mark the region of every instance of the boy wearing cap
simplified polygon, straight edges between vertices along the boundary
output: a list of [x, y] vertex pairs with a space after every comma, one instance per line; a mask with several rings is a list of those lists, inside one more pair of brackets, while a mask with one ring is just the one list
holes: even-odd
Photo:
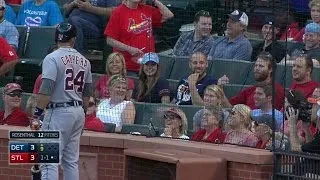
[[0, 73], [0, 77], [3, 76], [5, 76], [10, 70], [14, 68], [14, 66], [19, 62], [18, 57], [15, 50], [9, 45], [6, 39], [0, 36]]
[[[272, 55], [277, 62], [279, 62], [284, 58], [285, 54], [285, 50], [282, 45], [281, 45], [275, 40], [280, 31], [278, 24], [277, 24], [272, 20], [266, 19], [266, 21], [265, 21], [261, 31], [264, 40], [265, 41], [253, 47], [252, 59], [250, 60], [255, 61], [256, 61], [257, 57], [259, 54], [259, 53], [263, 51], [268, 52]], [[273, 30], [273, 26], [274, 28], [274, 33]]]
[[210, 35], [212, 28], [212, 19], [208, 11], [200, 10], [202, 11], [197, 12], [194, 18], [194, 23], [195, 29], [192, 31], [186, 32], [182, 34], [176, 43], [173, 49], [173, 54], [177, 56], [190, 56], [192, 53], [197, 52], [202, 52], [207, 55], [208, 55], [212, 45], [213, 41], [211, 34]]
[[19, 34], [15, 26], [10, 22], [5, 19], [6, 8], [6, 4], [5, 4], [4, 0], [0, 0], [0, 36], [1, 36], [6, 39], [9, 44], [14, 48], [17, 49], [18, 47], [18, 42]]
[[20, 85], [15, 83], [8, 83], [4, 88], [3, 94], [2, 96], [4, 103], [4, 111], [0, 112], [0, 124], [3, 125], [25, 126], [29, 126], [29, 120], [28, 116], [23, 110], [20, 106], [21, 106], [21, 96], [22, 90]]
[[248, 25], [248, 16], [243, 12], [239, 10], [235, 10], [235, 11], [230, 14], [229, 13], [229, 18], [227, 23], [226, 36], [218, 39], [214, 40], [213, 44], [208, 56], [208, 60], [213, 60], [216, 58], [243, 60], [250, 61], [251, 59], [252, 48], [251, 44], [248, 39], [244, 36], [244, 34]]

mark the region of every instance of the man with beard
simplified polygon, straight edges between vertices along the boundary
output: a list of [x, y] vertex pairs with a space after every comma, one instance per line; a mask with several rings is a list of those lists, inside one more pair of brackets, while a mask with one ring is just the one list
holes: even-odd
[[[276, 64], [271, 54], [267, 52], [261, 52], [258, 56], [256, 63], [255, 61], [254, 70], [254, 77], [257, 83], [260, 84], [260, 83], [267, 84], [271, 84], [273, 72], [274, 73], [276, 72], [271, 69], [276, 69]], [[257, 108], [254, 101], [254, 97], [256, 86], [251, 86], [241, 91], [237, 96], [233, 97], [229, 100], [232, 105], [240, 104], [244, 104], [248, 106], [252, 109], [257, 109]], [[280, 84], [276, 83], [275, 86], [275, 108], [279, 110], [283, 107], [284, 97], [284, 89]]]
[[204, 53], [200, 52], [197, 52], [192, 54], [189, 62], [189, 66], [192, 72], [192, 74], [187, 77], [186, 77], [181, 80], [180, 81], [178, 85], [177, 90], [175, 97], [172, 102], [177, 104], [178, 105], [203, 105], [203, 97], [204, 91], [206, 87], [213, 84], [217, 84], [217, 83], [221, 85], [229, 83], [229, 81], [228, 77], [224, 75], [224, 76], [219, 79], [218, 81], [214, 78], [208, 75], [207, 75], [206, 71], [208, 67], [208, 62], [207, 57]]
[[209, 53], [208, 58], [210, 60], [212, 60], [216, 58], [231, 59], [240, 60], [245, 60], [250, 61], [251, 59], [252, 48], [251, 44], [247, 38], [244, 35], [248, 25], [248, 16], [243, 12], [239, 10], [236, 10], [230, 14], [228, 19], [226, 32], [226, 36], [218, 39], [214, 41], [211, 49]]
[[207, 55], [208, 55], [209, 52], [212, 45], [213, 40], [211, 36], [210, 35], [212, 28], [212, 19], [209, 13], [209, 12], [201, 10], [201, 11], [197, 12], [195, 16], [194, 21], [195, 30], [187, 32], [181, 35], [177, 42], [176, 42], [175, 46], [173, 50], [173, 54], [177, 56], [189, 56], [194, 52], [202, 52]]
[[[285, 51], [282, 45], [280, 45], [277, 41], [273, 41], [280, 32], [280, 29], [278, 25], [272, 20], [266, 20], [261, 30], [263, 38], [264, 38], [264, 42], [260, 43], [253, 47], [252, 60], [253, 61], [255, 61], [260, 52], [265, 51], [270, 53], [274, 58], [277, 62], [280, 62], [283, 58], [285, 55]], [[274, 31], [273, 33], [273, 29], [274, 27]]]
[[304, 55], [297, 56], [294, 61], [293, 64], [292, 73], [293, 81], [290, 87], [291, 91], [292, 90], [300, 91], [304, 96], [306, 98], [310, 97], [315, 89], [318, 85], [320, 83], [316, 83], [318, 82], [312, 80], [313, 61], [312, 60], [310, 56], [303, 54]]

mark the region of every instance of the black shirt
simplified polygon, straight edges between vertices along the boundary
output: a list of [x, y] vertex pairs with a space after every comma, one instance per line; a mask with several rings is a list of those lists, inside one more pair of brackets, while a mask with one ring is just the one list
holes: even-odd
[[263, 49], [264, 45], [264, 42], [261, 43], [253, 47], [252, 60], [252, 61], [256, 61], [258, 56], [260, 52], [265, 51], [265, 52], [269, 52], [277, 62], [278, 63], [285, 57], [286, 53], [285, 49], [281, 44], [277, 42], [273, 42], [268, 46], [264, 49], [266, 50]]
[[161, 103], [161, 98], [164, 96], [170, 96], [169, 86], [169, 82], [165, 79], [159, 79], [150, 92], [140, 100], [138, 100], [138, 102], [153, 103]]

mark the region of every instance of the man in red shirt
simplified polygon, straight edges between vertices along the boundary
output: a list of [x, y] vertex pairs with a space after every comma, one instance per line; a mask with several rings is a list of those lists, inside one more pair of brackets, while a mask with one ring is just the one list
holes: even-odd
[[127, 71], [135, 72], [139, 72], [140, 66], [138, 60], [145, 53], [151, 52], [155, 52], [155, 44], [153, 34], [153, 27], [160, 27], [164, 21], [168, 20], [174, 16], [172, 12], [164, 5], [158, 0], [153, 0], [153, 2], [157, 8], [141, 3], [142, 0], [124, 0], [123, 3], [113, 10], [112, 14], [109, 20], [106, 28], [104, 34], [106, 37], [107, 44], [113, 47], [114, 51], [118, 51], [124, 54], [126, 62]]
[[4, 38], [0, 36], [0, 77], [6, 75], [10, 70], [14, 68], [14, 67], [18, 62], [18, 57], [15, 51], [8, 43]]
[[303, 54], [304, 55], [297, 56], [293, 62], [292, 75], [294, 81], [292, 83], [290, 87], [291, 91], [292, 90], [300, 91], [303, 94], [305, 98], [309, 98], [312, 94], [316, 87], [317, 87], [319, 83], [316, 83], [318, 82], [312, 80], [312, 76], [313, 62], [310, 56]]
[[[254, 66], [254, 77], [257, 83], [271, 84], [272, 76], [273, 72], [272, 68], [273, 66], [275, 70], [276, 69], [276, 65], [275, 61], [270, 53], [266, 52], [261, 52], [258, 56]], [[240, 104], [244, 104], [248, 106], [252, 109], [259, 109], [255, 106], [254, 97], [256, 86], [251, 86], [241, 91], [237, 96], [233, 97], [229, 100], [232, 105]], [[275, 86], [275, 108], [280, 111], [283, 106], [284, 100], [284, 89], [280, 84], [276, 83]]]
[[29, 124], [29, 120], [28, 116], [23, 110], [21, 107], [21, 96], [22, 90], [20, 85], [15, 83], [10, 83], [5, 86], [3, 93], [4, 109], [4, 111], [0, 112], [0, 124], [3, 125], [8, 124], [6, 125], [23, 126], [28, 126]]

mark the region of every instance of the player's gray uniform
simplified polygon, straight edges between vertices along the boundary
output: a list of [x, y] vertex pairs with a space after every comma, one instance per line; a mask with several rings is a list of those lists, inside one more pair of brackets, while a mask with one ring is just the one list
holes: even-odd
[[[91, 67], [90, 62], [73, 48], [60, 48], [45, 57], [42, 66], [42, 79], [46, 78], [54, 81], [54, 89], [50, 101], [51, 104], [61, 104], [76, 101], [82, 102], [82, 93], [85, 83], [92, 83]], [[80, 136], [85, 122], [85, 115], [82, 106], [70, 106], [65, 104], [65, 107], [50, 108], [46, 110], [43, 124], [40, 130], [59, 130], [61, 135], [60, 140], [61, 140], [60, 149], [60, 160], [62, 167], [65, 180], [79, 180], [79, 172], [78, 168]], [[46, 164], [41, 165], [42, 180], [58, 180], [58, 165]]]

